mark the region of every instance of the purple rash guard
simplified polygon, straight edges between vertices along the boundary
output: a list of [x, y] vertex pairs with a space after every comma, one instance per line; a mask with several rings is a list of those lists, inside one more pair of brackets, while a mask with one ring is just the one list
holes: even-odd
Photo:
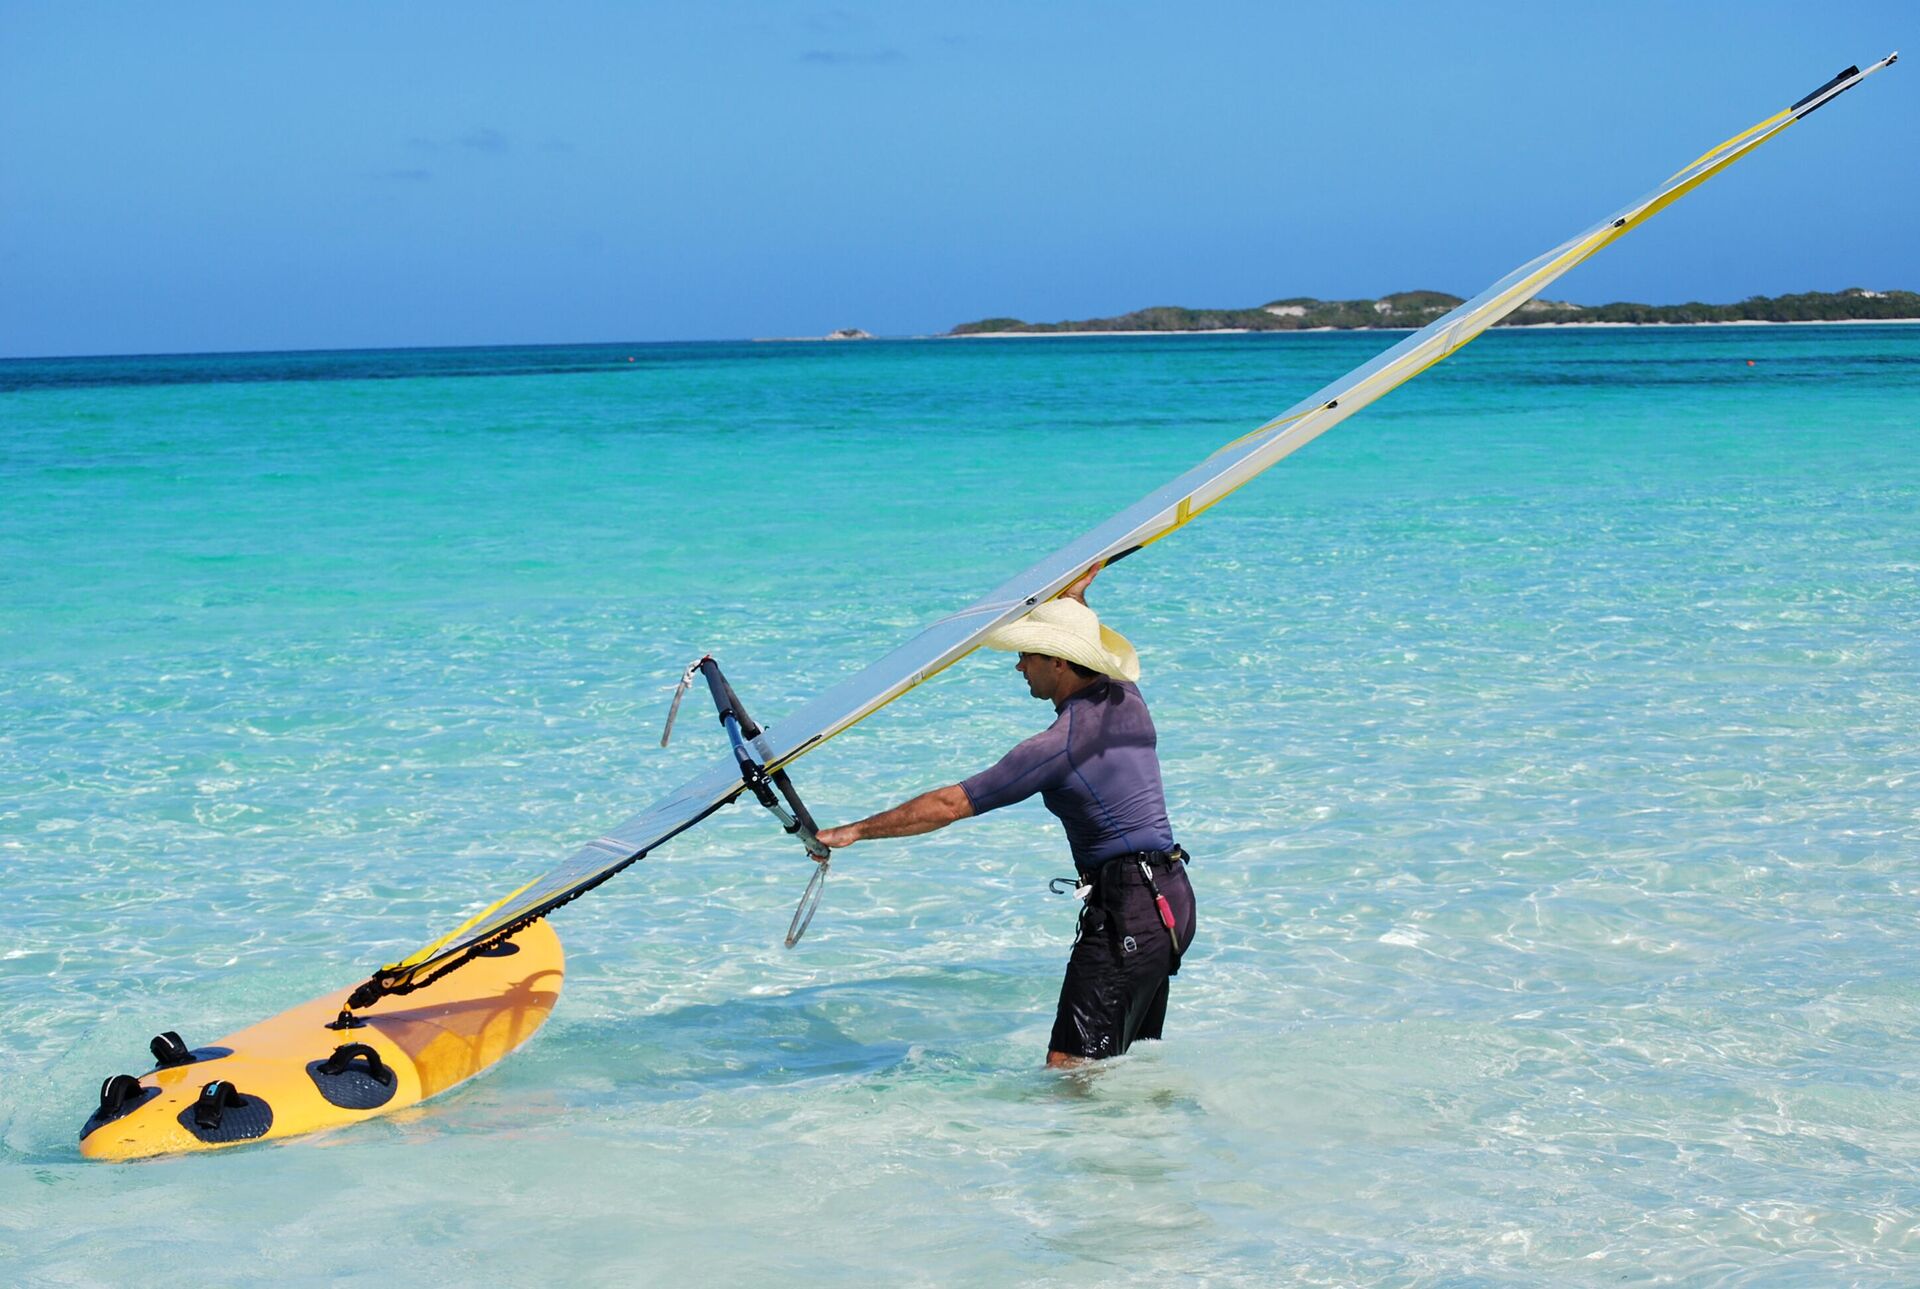
[[1136, 852], [1169, 850], [1173, 843], [1156, 752], [1157, 736], [1145, 703], [1135, 684], [1103, 677], [1070, 696], [1049, 728], [1019, 744], [994, 766], [960, 783], [976, 815], [1018, 802], [1040, 792], [1044, 804], [1064, 825], [1078, 870], [1089, 873], [1111, 859]]

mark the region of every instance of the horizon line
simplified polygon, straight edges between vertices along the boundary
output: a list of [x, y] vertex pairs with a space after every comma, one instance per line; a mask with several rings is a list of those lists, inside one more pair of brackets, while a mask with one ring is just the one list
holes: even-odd
[[[557, 340], [504, 342], [317, 345], [282, 348], [16, 354], [0, 354], [0, 363], [85, 361], [111, 359], [198, 359], [285, 356], [303, 356], [442, 351], [566, 349], [786, 343], [861, 344], [865, 341], [823, 336], [743, 336], [640, 340]], [[1413, 331], [1410, 327], [1295, 328], [1255, 331], [1224, 328], [1128, 332], [1105, 331], [973, 333], [973, 338], [1034, 335], [1066, 337], [1238, 334], [1278, 335]], [[1782, 325], [1758, 320], [1736, 320], [1712, 323], [1643, 323], [1563, 324], [1567, 326], [1600, 325], [1612, 327]], [[909, 341], [971, 338], [945, 332], [872, 334], [870, 341]], [[1840, 295], [1852, 290], [1898, 291], [1902, 288], [1847, 287], [1836, 291], [1809, 291], [1784, 293]], [[1896, 323], [1904, 319], [1867, 319], [1859, 320], [1808, 320], [1806, 325], [1873, 322]], [[1620, 304], [1650, 307], [1679, 307], [1638, 301], [1611, 301], [1606, 305], [1576, 306], [1594, 309]], [[1551, 324], [1514, 324], [1497, 330], [1555, 330]], [[1757, 293], [1726, 303], [1735, 304], [1758, 298], [1780, 298]], [[1283, 299], [1316, 299], [1324, 303], [1337, 302], [1323, 297], [1275, 297]], [[1382, 299], [1386, 296], [1358, 296], [1352, 300]], [[1678, 304], [1708, 304], [1712, 302], [1692, 300]], [[1389, 296], [1414, 292], [1389, 292]], [[1195, 309], [1210, 312], [1233, 310]], [[1189, 306], [1147, 306], [1185, 308]]]

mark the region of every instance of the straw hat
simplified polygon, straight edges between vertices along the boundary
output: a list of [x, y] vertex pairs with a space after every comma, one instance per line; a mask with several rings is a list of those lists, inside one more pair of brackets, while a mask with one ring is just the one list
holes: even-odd
[[1060, 658], [1121, 680], [1136, 681], [1141, 673], [1135, 648], [1120, 634], [1101, 625], [1095, 612], [1077, 600], [1063, 597], [1039, 605], [1022, 618], [990, 633], [983, 642], [986, 647], [1002, 651], [1031, 653]]

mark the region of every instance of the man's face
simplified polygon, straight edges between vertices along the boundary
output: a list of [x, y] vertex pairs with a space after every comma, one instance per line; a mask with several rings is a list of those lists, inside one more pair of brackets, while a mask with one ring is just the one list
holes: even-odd
[[1066, 662], [1046, 655], [1022, 652], [1017, 657], [1016, 668], [1026, 679], [1030, 693], [1035, 698], [1051, 701], [1059, 690], [1060, 674], [1068, 669]]

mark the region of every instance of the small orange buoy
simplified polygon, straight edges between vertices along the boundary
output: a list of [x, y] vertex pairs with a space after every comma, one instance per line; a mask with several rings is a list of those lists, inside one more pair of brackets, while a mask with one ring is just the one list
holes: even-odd
[[1747, 366], [1752, 367], [1756, 365], [1755, 360], [1750, 359], [1745, 361]]

